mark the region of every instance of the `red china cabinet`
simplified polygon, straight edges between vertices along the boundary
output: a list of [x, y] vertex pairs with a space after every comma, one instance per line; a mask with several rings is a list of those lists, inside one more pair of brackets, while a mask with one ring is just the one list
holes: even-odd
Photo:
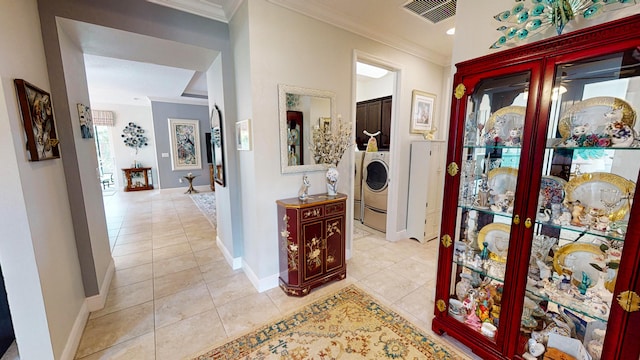
[[440, 238], [433, 330], [437, 333], [446, 333], [468, 346], [482, 359], [558, 359], [567, 354], [579, 359], [638, 359], [640, 354], [640, 208], [640, 196], [635, 191], [640, 169], [640, 121], [636, 118], [640, 108], [640, 14], [627, 18], [510, 49], [458, 64], [454, 79], [442, 222]]

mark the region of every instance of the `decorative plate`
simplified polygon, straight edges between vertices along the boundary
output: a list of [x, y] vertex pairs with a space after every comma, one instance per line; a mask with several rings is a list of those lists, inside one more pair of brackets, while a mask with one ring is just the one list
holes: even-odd
[[510, 225], [501, 223], [492, 223], [484, 226], [478, 233], [478, 245], [481, 251], [484, 249], [484, 242], [488, 243], [487, 247], [490, 252], [490, 258], [496, 261], [502, 262], [506, 262], [506, 258], [508, 250], [510, 235]]
[[[566, 185], [565, 190], [566, 194], [565, 198], [565, 202], [571, 203], [578, 201], [587, 208], [596, 209], [606, 209], [600, 198], [600, 189], [615, 189], [620, 191], [622, 197], [626, 197], [635, 192], [635, 183], [618, 175], [600, 172], [588, 173], [572, 178]], [[628, 198], [622, 198], [612, 210], [610, 218], [613, 222], [624, 218], [629, 209], [629, 202]]]
[[621, 121], [632, 129], [636, 119], [636, 113], [629, 103], [621, 99], [613, 97], [594, 97], [576, 103], [564, 112], [559, 121], [558, 126], [558, 130], [563, 139], [571, 138], [574, 130], [582, 132], [582, 129], [587, 132], [599, 136], [604, 136], [606, 132], [605, 128], [607, 124], [617, 121]]
[[599, 271], [589, 264], [597, 264], [600, 268], [605, 268], [605, 255], [598, 245], [585, 243], [569, 243], [559, 248], [554, 255], [553, 264], [554, 270], [559, 274], [567, 273], [572, 275], [572, 279], [579, 282], [582, 277], [582, 272], [586, 273], [592, 281], [590, 287], [597, 284], [599, 275]]
[[508, 106], [495, 111], [487, 121], [484, 128], [485, 132], [484, 136], [484, 140], [487, 145], [521, 146], [522, 131], [523, 129], [526, 108], [521, 106]]
[[567, 181], [561, 178], [553, 176], [543, 176], [541, 180], [540, 195], [539, 201], [544, 202], [541, 204], [537, 204], [541, 207], [549, 208], [553, 204], [559, 204], [563, 203], [565, 195], [565, 186], [567, 183]]
[[515, 192], [517, 181], [518, 169], [509, 167], [501, 167], [499, 168], [494, 168], [488, 172], [488, 184], [494, 194], [504, 194], [508, 191]]

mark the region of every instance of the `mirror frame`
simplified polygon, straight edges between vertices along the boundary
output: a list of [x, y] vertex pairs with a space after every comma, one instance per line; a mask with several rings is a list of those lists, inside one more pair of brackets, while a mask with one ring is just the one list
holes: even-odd
[[[278, 85], [279, 99], [279, 111], [280, 133], [280, 146], [281, 168], [281, 174], [319, 171], [323, 171], [327, 168], [325, 164], [302, 165], [288, 165], [287, 138], [287, 107], [286, 94], [289, 93], [304, 96], [309, 96], [325, 98], [329, 98], [331, 110], [331, 118], [335, 118], [335, 93], [328, 91], [299, 87], [281, 84]], [[308, 143], [302, 145], [308, 148]]]

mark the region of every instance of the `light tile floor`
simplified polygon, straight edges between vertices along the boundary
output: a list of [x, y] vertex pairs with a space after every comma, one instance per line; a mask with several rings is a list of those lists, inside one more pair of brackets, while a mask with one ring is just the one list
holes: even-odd
[[354, 232], [353, 252], [347, 266], [347, 278], [313, 290], [308, 296], [301, 298], [289, 297], [278, 287], [259, 294], [241, 270], [231, 270], [216, 244], [216, 231], [183, 189], [120, 192], [104, 197], [109, 236], [115, 241], [113, 252], [116, 270], [104, 308], [90, 315], [75, 358], [88, 360], [103, 359], [184, 359], [210, 349], [275, 318], [280, 317], [312, 301], [353, 283], [367, 292], [430, 334], [436, 273], [437, 242], [420, 243], [414, 240], [386, 241], [383, 234], [359, 224]]

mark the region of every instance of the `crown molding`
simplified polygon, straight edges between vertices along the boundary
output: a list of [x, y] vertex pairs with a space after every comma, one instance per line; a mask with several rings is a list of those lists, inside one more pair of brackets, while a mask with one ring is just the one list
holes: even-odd
[[225, 1], [223, 6], [212, 0], [146, 0], [146, 1], [175, 9], [222, 22], [228, 23], [235, 13], [243, 0], [229, 0]]
[[296, 0], [266, 0], [274, 4], [299, 13], [367, 38], [381, 43], [401, 51], [418, 57], [441, 66], [449, 66], [451, 62], [450, 56], [444, 56], [436, 53], [419, 45], [414, 42], [395, 36], [366, 27], [343, 16], [337, 16], [334, 9], [317, 3], [313, 3]]

